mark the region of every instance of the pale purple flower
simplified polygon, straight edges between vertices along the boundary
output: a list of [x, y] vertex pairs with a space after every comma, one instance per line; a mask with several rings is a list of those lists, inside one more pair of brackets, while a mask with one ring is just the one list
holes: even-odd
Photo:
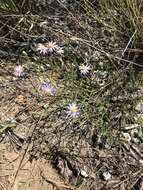
[[78, 117], [80, 113], [80, 109], [78, 105], [77, 107], [77, 104], [73, 102], [74, 103], [69, 103], [69, 105], [67, 107], [67, 115], [70, 117], [74, 118]]
[[91, 70], [91, 66], [88, 64], [81, 64], [79, 67], [80, 72], [82, 75], [86, 75], [89, 74], [90, 70]]
[[56, 42], [51, 41], [51, 42], [42, 43], [38, 43], [36, 49], [38, 52], [39, 50], [39, 53], [44, 55], [49, 53], [53, 53], [53, 51], [57, 51], [55, 50], [59, 49], [59, 47], [56, 43]]
[[18, 67], [17, 65], [14, 69], [14, 76], [17, 77], [22, 77], [24, 74], [24, 69], [20, 64]]
[[44, 92], [53, 96], [56, 94], [56, 90], [55, 86], [54, 86], [49, 82], [45, 83], [44, 83], [39, 86], [39, 90], [43, 91]]
[[38, 43], [36, 49], [38, 52], [39, 50], [39, 53], [44, 55], [48, 53], [48, 48], [44, 45], [46, 44]]
[[52, 52], [59, 48], [59, 46], [55, 43], [57, 42], [51, 42], [53, 41], [46, 43], [45, 44], [46, 48], [48, 49], [48, 53], [54, 53]]

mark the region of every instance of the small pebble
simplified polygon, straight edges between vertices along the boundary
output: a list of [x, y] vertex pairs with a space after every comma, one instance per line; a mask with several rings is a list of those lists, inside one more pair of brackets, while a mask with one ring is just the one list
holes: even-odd
[[105, 181], [107, 181], [111, 178], [111, 174], [109, 172], [105, 172], [102, 174]]
[[143, 164], [143, 160], [141, 159], [140, 158], [139, 162], [142, 166]]
[[86, 177], [84, 178], [88, 177], [88, 174], [83, 170], [80, 171], [81, 176]]
[[123, 141], [124, 140], [128, 142], [132, 141], [131, 140], [131, 137], [129, 133], [122, 133], [123, 137]]
[[135, 110], [139, 112], [143, 112], [143, 101], [141, 101], [136, 105]]

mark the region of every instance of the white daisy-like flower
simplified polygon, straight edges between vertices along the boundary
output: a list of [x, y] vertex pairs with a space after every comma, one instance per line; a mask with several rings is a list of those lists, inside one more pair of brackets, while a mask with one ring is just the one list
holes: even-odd
[[81, 64], [79, 67], [80, 72], [82, 75], [86, 75], [89, 74], [90, 70], [91, 70], [91, 66], [88, 64]]
[[54, 53], [52, 52], [56, 50], [60, 47], [55, 43], [57, 42], [51, 42], [53, 41], [46, 43], [45, 42], [45, 46], [48, 50], [48, 53]]
[[36, 51], [39, 51], [39, 53], [44, 55], [48, 53], [48, 48], [44, 45], [46, 44], [38, 43], [36, 47]]
[[44, 92], [53, 96], [56, 94], [56, 88], [49, 82], [45, 83], [44, 83], [39, 86], [39, 90], [43, 91]]
[[77, 106], [77, 104], [73, 102], [74, 103], [70, 103], [67, 107], [67, 115], [70, 117], [75, 118], [79, 116], [80, 112], [79, 106]]
[[22, 77], [24, 74], [24, 69], [20, 64], [18, 67], [17, 65], [14, 69], [14, 76], [17, 77]]
[[63, 48], [57, 45], [56, 42], [50, 41], [51, 42], [39, 43], [36, 45], [36, 51], [39, 51], [39, 53], [44, 55], [49, 53], [53, 53], [54, 51], [58, 53], [59, 54], [65, 53], [64, 52]]

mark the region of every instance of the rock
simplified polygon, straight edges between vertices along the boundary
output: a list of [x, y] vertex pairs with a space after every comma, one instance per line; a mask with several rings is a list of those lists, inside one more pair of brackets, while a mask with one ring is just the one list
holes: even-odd
[[131, 140], [131, 137], [129, 133], [122, 133], [123, 139], [124, 140], [128, 142], [132, 141]]
[[139, 165], [140, 163], [143, 167], [143, 160], [141, 158], [139, 161]]
[[86, 178], [87, 176], [88, 178], [88, 173], [87, 175], [86, 171], [82, 170], [80, 172], [81, 176]]
[[136, 105], [135, 110], [143, 113], [143, 101], [141, 101]]
[[111, 178], [111, 174], [109, 172], [105, 172], [102, 174], [105, 181], [107, 181]]

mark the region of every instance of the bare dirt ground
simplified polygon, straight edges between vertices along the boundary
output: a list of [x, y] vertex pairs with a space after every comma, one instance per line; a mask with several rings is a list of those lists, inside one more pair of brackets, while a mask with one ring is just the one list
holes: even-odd
[[25, 150], [21, 150], [20, 153], [16, 153], [16, 152], [12, 150], [7, 149], [11, 147], [6, 147], [9, 146], [5, 144], [1, 144], [0, 149], [1, 154], [0, 159], [0, 166], [1, 170], [0, 177], [0, 189], [3, 190], [26, 190], [24, 189], [31, 190], [40, 190], [40, 189], [44, 190], [65, 189], [69, 189], [69, 186], [65, 184], [64, 180], [59, 176], [57, 172], [48, 161], [41, 159], [36, 160], [31, 163], [28, 160], [28, 158], [26, 154], [24, 158], [21, 165], [21, 161], [23, 157], [24, 151]]
[[[28, 136], [30, 137], [33, 131], [33, 126], [34, 124], [31, 117], [32, 112], [42, 105], [38, 104], [37, 103], [36, 97], [32, 97], [32, 91], [36, 92], [33, 86], [36, 86], [36, 80], [34, 80], [35, 84], [29, 81], [31, 80], [18, 81], [14, 81], [12, 77], [7, 77], [8, 68], [6, 69], [4, 74], [2, 74], [1, 79], [1, 87], [0, 96], [1, 100], [0, 111], [0, 123], [6, 123], [6, 129], [10, 124], [18, 137], [17, 137], [9, 132], [6, 135], [2, 134], [2, 141], [0, 145], [0, 189], [3, 190], [39, 190], [66, 189], [70, 187], [65, 184], [64, 180], [52, 166], [49, 161], [47, 161], [41, 158], [37, 160], [29, 161], [29, 151], [32, 145], [28, 142], [21, 142], [18, 138], [25, 139], [26, 140]], [[13, 82], [11, 83], [11, 79]]]

